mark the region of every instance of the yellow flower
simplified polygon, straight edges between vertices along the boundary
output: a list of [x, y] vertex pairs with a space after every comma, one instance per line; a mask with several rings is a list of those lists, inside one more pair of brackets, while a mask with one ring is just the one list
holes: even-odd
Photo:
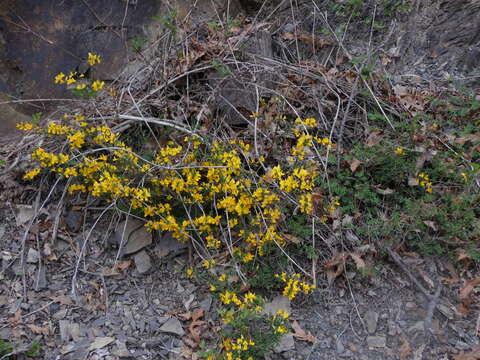
[[401, 147], [397, 147], [394, 152], [395, 152], [395, 154], [399, 155], [403, 155], [405, 154], [405, 150]]
[[77, 191], [84, 192], [86, 192], [86, 188], [85, 185], [81, 184], [73, 184], [69, 186], [68, 191], [69, 194], [72, 194]]
[[98, 91], [102, 90], [105, 84], [105, 82], [103, 81], [95, 80], [91, 85], [92, 89], [94, 92], [98, 92]]
[[88, 55], [87, 63], [91, 66], [93, 66], [97, 64], [100, 64], [101, 61], [100, 56], [89, 52]]
[[65, 74], [63, 72], [59, 73], [59, 74], [55, 76], [54, 83], [57, 84], [61, 84], [65, 83]]
[[217, 287], [215, 285], [211, 285], [209, 289], [209, 290], [213, 292], [217, 290]]
[[461, 172], [461, 176], [463, 177], [464, 182], [467, 182], [468, 181], [468, 177], [466, 173], [465, 172]]
[[281, 309], [279, 310], [278, 310], [276, 314], [278, 315], [282, 318], [286, 320], [287, 318], [288, 320], [289, 314], [287, 311]]
[[193, 273], [194, 271], [192, 267], [191, 267], [186, 270], [186, 274], [190, 279], [193, 275]]
[[254, 259], [254, 255], [252, 253], [248, 253], [244, 255], [242, 261], [244, 262], [242, 263], [247, 263], [253, 260]]
[[78, 149], [82, 147], [82, 146], [85, 142], [85, 133], [81, 131], [78, 131], [72, 135], [70, 135], [67, 137], [70, 142], [70, 147], [73, 149]]
[[218, 281], [222, 282], [228, 279], [228, 275], [226, 274], [222, 274], [218, 279]]
[[33, 124], [29, 123], [17, 123], [16, 125], [17, 129], [24, 131], [29, 131], [33, 129]]
[[36, 168], [26, 173], [23, 177], [24, 179], [29, 180], [33, 179], [34, 178], [40, 173], [41, 169], [42, 168]]
[[216, 261], [213, 259], [209, 260], [207, 260], [203, 261], [202, 266], [203, 267], [206, 269], [208, 269], [212, 267], [212, 266], [216, 264]]
[[277, 333], [283, 334], [287, 333], [287, 330], [285, 326], [283, 325], [281, 325], [277, 327], [276, 330]]

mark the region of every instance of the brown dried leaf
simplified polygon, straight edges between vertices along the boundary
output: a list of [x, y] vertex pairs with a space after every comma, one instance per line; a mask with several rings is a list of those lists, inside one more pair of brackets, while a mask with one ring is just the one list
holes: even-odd
[[466, 252], [464, 249], [460, 248], [456, 250], [457, 254], [457, 259], [458, 261], [467, 260], [471, 260], [471, 256], [467, 253]]
[[336, 278], [344, 271], [345, 267], [346, 253], [343, 252], [336, 255], [331, 259], [324, 264], [325, 270], [326, 268], [327, 280], [330, 286]]
[[400, 347], [399, 352], [399, 359], [402, 360], [406, 360], [412, 352], [411, 347], [409, 343], [406, 338], [402, 336], [401, 338], [402, 344]]
[[395, 193], [395, 191], [389, 188], [385, 189], [382, 189], [378, 188], [377, 187], [376, 192], [382, 195], [390, 195], [394, 193]]
[[372, 147], [378, 144], [382, 140], [382, 136], [380, 131], [374, 131], [372, 132], [371, 132], [367, 139], [367, 143], [366, 141], [368, 147]]
[[283, 236], [287, 242], [293, 243], [296, 244], [300, 244], [302, 241], [303, 240], [293, 235], [289, 234], [283, 234]]
[[53, 301], [57, 302], [62, 305], [71, 305], [73, 304], [72, 299], [63, 294], [62, 294], [58, 296], [52, 296], [49, 298]]
[[459, 354], [458, 355], [454, 355], [453, 358], [455, 360], [480, 360], [480, 346], [476, 345], [478, 346], [474, 346], [472, 352], [468, 353], [464, 353], [463, 351]]
[[27, 324], [27, 327], [31, 329], [35, 334], [41, 334], [45, 336], [48, 336], [50, 333], [48, 326], [44, 327], [42, 327], [32, 324]]
[[298, 322], [296, 320], [291, 324], [293, 331], [294, 331], [293, 336], [302, 341], [306, 341], [309, 342], [314, 343], [318, 341], [318, 339], [313, 336], [310, 332], [306, 332], [306, 331], [302, 329]]
[[191, 315], [192, 321], [196, 321], [204, 316], [204, 312], [205, 312], [203, 308], [198, 308], [198, 309], [192, 312]]
[[469, 302], [470, 298], [470, 295], [475, 288], [476, 286], [480, 285], [480, 276], [477, 277], [471, 280], [465, 281], [465, 286], [460, 290], [459, 297], [462, 303], [463, 303]]
[[436, 231], [438, 230], [436, 225], [435, 222], [431, 221], [423, 221], [424, 224], [433, 230]]
[[362, 270], [366, 268], [366, 264], [363, 259], [361, 259], [360, 255], [356, 253], [352, 252], [348, 254], [350, 255], [350, 256], [354, 261], [356, 265], [357, 269]]
[[348, 161], [350, 168], [352, 172], [352, 173], [356, 173], [355, 172], [362, 163], [360, 160], [356, 159], [351, 159], [353, 160]]
[[124, 261], [118, 262], [115, 268], [117, 269], [115, 270], [123, 271], [129, 267], [132, 263], [132, 260], [128, 260]]

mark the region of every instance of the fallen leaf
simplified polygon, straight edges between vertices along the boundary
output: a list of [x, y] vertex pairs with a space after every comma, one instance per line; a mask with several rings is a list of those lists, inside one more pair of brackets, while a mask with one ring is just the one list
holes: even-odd
[[27, 327], [31, 329], [33, 333], [37, 334], [41, 334], [45, 336], [48, 336], [50, 333], [48, 326], [44, 327], [42, 327], [32, 324], [27, 324]]
[[362, 270], [366, 268], [366, 265], [363, 259], [361, 259], [360, 255], [352, 252], [348, 254], [350, 255], [350, 256], [354, 261], [356, 265], [357, 269]]
[[115, 268], [117, 269], [115, 270], [123, 271], [129, 267], [132, 263], [132, 260], [125, 260], [127, 261], [122, 261], [117, 263]]
[[437, 231], [437, 227], [435, 223], [436, 222], [430, 221], [423, 221], [424, 224], [430, 228], [435, 231]]
[[13, 327], [17, 325], [22, 322], [22, 318], [21, 311], [19, 308], [15, 313], [14, 316], [8, 319], [9, 325], [9, 326]]
[[346, 254], [342, 252], [336, 255], [331, 259], [324, 264], [326, 271], [328, 284], [331, 285], [336, 278], [344, 271], [345, 267], [345, 262]]
[[351, 159], [353, 160], [348, 161], [350, 168], [353, 174], [355, 172], [361, 164], [362, 162], [360, 160], [356, 159]]
[[459, 248], [456, 250], [457, 254], [457, 261], [467, 260], [471, 260], [471, 256], [462, 248]]
[[287, 242], [293, 243], [295, 244], [299, 244], [303, 241], [301, 239], [293, 235], [289, 234], [283, 234], [283, 236]]
[[378, 188], [377, 187], [376, 192], [382, 195], [390, 195], [394, 193], [395, 193], [395, 191], [389, 188], [385, 189]]
[[366, 142], [368, 147], [372, 147], [378, 144], [382, 139], [381, 132], [379, 131], [372, 131], [368, 137]]
[[467, 312], [468, 314], [469, 310], [469, 305], [471, 305], [472, 301], [471, 296], [470, 296], [476, 286], [480, 285], [480, 276], [471, 280], [465, 281], [464, 286], [460, 291], [459, 296], [460, 304], [464, 306], [459, 309], [464, 313]]
[[471, 292], [473, 291], [476, 286], [480, 285], [480, 276], [474, 279], [466, 281], [465, 280], [465, 285], [463, 289], [460, 292], [460, 299], [464, 299], [469, 297]]
[[195, 342], [195, 346], [193, 347], [197, 347], [200, 344], [201, 340], [200, 336], [202, 331], [203, 326], [207, 324], [206, 321], [202, 321], [196, 320], [198, 321], [193, 321], [188, 327], [189, 332], [191, 337]]
[[295, 320], [291, 325], [293, 330], [294, 331], [293, 336], [302, 341], [306, 341], [308, 342], [315, 343], [319, 340], [313, 336], [310, 332], [307, 332], [301, 328], [300, 324]]
[[468, 353], [464, 353], [463, 351], [459, 354], [458, 355], [454, 355], [453, 358], [455, 360], [480, 360], [480, 347], [476, 345], [472, 352]]
[[412, 352], [410, 344], [405, 337], [402, 336], [401, 338], [402, 344], [399, 349], [399, 359], [402, 360], [406, 360]]
[[73, 304], [72, 299], [63, 294], [62, 294], [58, 296], [52, 296], [49, 298], [55, 302], [59, 303], [62, 305], [71, 305]]

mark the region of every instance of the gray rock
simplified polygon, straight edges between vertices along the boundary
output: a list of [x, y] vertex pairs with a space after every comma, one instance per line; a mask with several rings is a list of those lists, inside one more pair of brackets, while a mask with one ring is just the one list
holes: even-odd
[[291, 311], [291, 306], [290, 301], [287, 296], [279, 295], [274, 298], [269, 302], [265, 304], [263, 309], [262, 314], [266, 314], [273, 315], [279, 310], [283, 310], [289, 313], [290, 315]]
[[369, 348], [382, 348], [386, 347], [386, 337], [384, 336], [368, 336], [367, 339], [367, 344]]
[[374, 334], [377, 328], [378, 321], [379, 315], [375, 312], [370, 310], [365, 313], [364, 319], [366, 323], [368, 333], [370, 334]]
[[397, 333], [398, 328], [397, 327], [396, 323], [392, 320], [388, 320], [387, 324], [388, 328], [388, 335], [393, 336], [395, 336]]
[[33, 248], [29, 248], [27, 256], [27, 263], [37, 263], [39, 259], [40, 255], [40, 253], [34, 249]]
[[43, 289], [47, 288], [47, 286], [46, 271], [45, 266], [42, 266], [38, 271], [35, 278], [35, 291], [39, 291]]
[[184, 336], [185, 332], [179, 320], [173, 317], [172, 317], [160, 327], [160, 331], [168, 333], [171, 333], [180, 336]]
[[294, 339], [293, 334], [289, 333], [282, 336], [278, 345], [274, 348], [274, 352], [276, 353], [280, 353], [288, 351], [296, 349], [295, 348], [295, 343]]
[[468, 350], [472, 347], [470, 345], [462, 341], [458, 340], [457, 340], [455, 344], [455, 347], [460, 350]]
[[341, 340], [342, 339], [337, 339], [336, 344], [336, 352], [339, 354], [341, 354], [345, 352], [345, 348]]
[[113, 355], [120, 357], [128, 357], [131, 355], [125, 343], [117, 340], [116, 343], [116, 347], [112, 352]]
[[179, 242], [178, 240], [174, 238], [170, 232], [167, 232], [160, 240], [154, 251], [159, 258], [163, 258], [169, 255], [175, 255], [179, 254], [184, 251], [187, 247], [186, 243]]
[[137, 270], [140, 274], [144, 274], [148, 272], [150, 269], [152, 265], [150, 256], [149, 256], [145, 250], [143, 250], [134, 255], [134, 260]]
[[83, 213], [79, 211], [68, 211], [65, 216], [64, 218], [65, 224], [70, 231], [74, 232], [78, 232], [83, 222]]
[[152, 235], [144, 226], [143, 222], [130, 218], [120, 223], [117, 227], [115, 232], [112, 236], [111, 242], [118, 246], [123, 245], [122, 252], [125, 256], [126, 255], [132, 254], [144, 248], [152, 243]]
[[68, 341], [70, 337], [69, 331], [69, 327], [70, 323], [68, 320], [61, 320], [60, 319], [59, 324], [60, 337], [62, 341]]
[[414, 325], [410, 326], [407, 331], [410, 332], [424, 331], [424, 321], [417, 321]]
[[204, 309], [205, 312], [208, 312], [210, 310], [212, 303], [213, 300], [211, 296], [209, 296], [203, 300], [199, 303], [199, 307], [203, 309]]

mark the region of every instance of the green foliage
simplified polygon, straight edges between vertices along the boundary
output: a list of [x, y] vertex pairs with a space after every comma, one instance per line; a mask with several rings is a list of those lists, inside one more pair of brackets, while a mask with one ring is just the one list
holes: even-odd
[[41, 347], [39, 341], [32, 341], [30, 345], [23, 351], [19, 351], [18, 346], [12, 344], [4, 340], [0, 339], [0, 356], [2, 356], [2, 359], [15, 359], [11, 356], [8, 355], [13, 353], [20, 354], [24, 354], [26, 357], [31, 358], [37, 357], [40, 355]]
[[130, 42], [131, 47], [133, 51], [137, 52], [141, 52], [144, 47], [147, 43], [148, 41], [145, 39], [135, 38], [137, 39], [131, 39]]

